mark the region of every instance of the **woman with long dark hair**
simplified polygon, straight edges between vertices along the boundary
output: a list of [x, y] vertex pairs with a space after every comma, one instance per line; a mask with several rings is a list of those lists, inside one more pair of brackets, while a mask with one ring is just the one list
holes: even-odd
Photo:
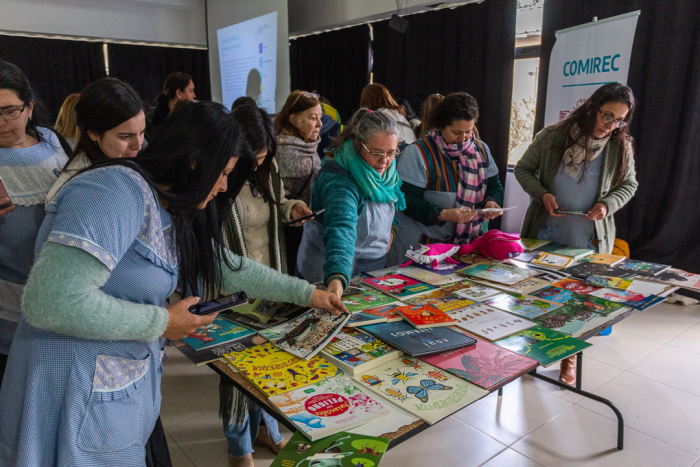
[[[531, 196], [531, 202], [524, 220], [521, 232], [522, 238], [538, 238], [583, 248], [594, 249], [600, 253], [611, 254], [616, 233], [613, 214], [631, 200], [638, 186], [635, 175], [632, 139], [628, 132], [635, 106], [635, 101], [631, 88], [618, 83], [609, 83], [597, 89], [587, 101], [571, 113], [567, 118], [544, 129], [537, 135], [514, 169], [514, 174], [524, 190]], [[568, 384], [575, 384], [575, 356], [562, 362], [560, 380]], [[587, 212], [585, 216], [560, 214], [558, 210]]]
[[155, 131], [172, 112], [179, 101], [187, 101], [192, 102], [197, 97], [194, 91], [195, 86], [191, 76], [182, 72], [173, 72], [168, 75], [165, 80], [162, 93], [158, 95], [151, 108], [146, 115], [146, 140], [150, 142], [154, 135]]
[[[222, 231], [223, 210], [210, 202], [220, 193], [228, 191], [228, 177], [234, 190], [240, 187], [247, 174], [234, 168], [238, 161], [251, 161], [255, 158], [240, 134], [239, 126], [223, 106], [215, 103], [198, 103], [185, 106], [167, 119], [153, 141], [136, 159], [114, 159], [92, 166], [68, 181], [47, 208], [47, 216], [37, 240], [39, 255], [24, 291], [23, 312], [9, 358], [7, 379], [0, 392], [3, 423], [0, 427], [0, 465], [145, 465], [144, 447], [160, 411], [161, 338], [180, 339], [213, 320], [216, 315], [198, 316], [188, 311], [200, 298], [191, 296], [164, 308], [163, 304], [177, 286], [209, 298], [221, 291], [243, 291], [252, 296], [324, 308], [337, 312], [345, 310], [339, 299], [308, 284], [231, 253], [225, 248]], [[41, 416], [41, 423], [26, 422]]]

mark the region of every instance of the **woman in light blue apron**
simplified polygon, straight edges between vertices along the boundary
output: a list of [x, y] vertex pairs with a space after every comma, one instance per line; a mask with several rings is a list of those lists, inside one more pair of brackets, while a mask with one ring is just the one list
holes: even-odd
[[345, 309], [336, 297], [232, 253], [223, 248], [221, 214], [208, 202], [226, 189], [230, 173], [235, 184], [244, 175], [233, 171], [238, 158], [250, 160], [254, 157], [242, 142], [237, 125], [222, 105], [198, 102], [184, 107], [167, 119], [157, 137], [134, 161], [116, 160], [96, 165], [70, 179], [50, 204], [37, 244], [40, 252], [25, 289], [23, 311], [9, 357], [5, 383], [0, 391], [0, 465], [25, 466], [80, 465], [145, 465], [144, 447], [160, 411], [161, 338], [179, 339], [214, 319], [214, 315], [201, 317], [190, 313], [188, 308], [199, 301], [193, 296], [166, 307], [162, 305], [177, 285], [210, 296], [219, 290], [243, 290], [250, 296], [326, 308], [335, 312]]
[[324, 281], [328, 291], [341, 296], [354, 274], [385, 268], [386, 255], [394, 238], [397, 223], [396, 212], [405, 208], [405, 202], [396, 168], [396, 162], [399, 128], [395, 121], [383, 114], [366, 109], [360, 109], [355, 113], [347, 127], [336, 141], [330, 153], [323, 161], [321, 170], [312, 190], [311, 206], [313, 210], [325, 209], [324, 213], [304, 225], [304, 232], [298, 255], [298, 275], [312, 282]]

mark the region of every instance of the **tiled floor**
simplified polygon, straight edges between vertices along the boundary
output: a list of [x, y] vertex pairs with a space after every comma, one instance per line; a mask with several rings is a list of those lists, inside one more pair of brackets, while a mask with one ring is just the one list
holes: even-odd
[[[501, 399], [494, 394], [464, 409], [413, 438], [385, 455], [381, 467], [441, 466], [528, 467], [545, 466], [700, 467], [700, 305], [686, 307], [662, 304], [645, 312], [638, 313], [615, 326], [610, 336], [592, 338], [593, 346], [585, 351], [583, 389], [613, 400], [625, 417], [625, 450], [616, 450], [616, 424], [613, 412], [605, 406], [528, 376], [507, 386]], [[175, 467], [227, 467], [227, 447], [218, 415], [218, 377], [207, 367], [193, 367], [174, 347], [169, 347], [163, 380], [162, 417]], [[256, 467], [268, 467], [274, 457], [270, 451], [260, 450], [254, 455]], [[558, 369], [539, 370], [555, 377]]]

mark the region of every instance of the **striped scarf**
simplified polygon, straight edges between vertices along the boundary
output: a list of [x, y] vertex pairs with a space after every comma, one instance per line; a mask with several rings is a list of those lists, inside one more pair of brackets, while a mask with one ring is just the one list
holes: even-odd
[[[442, 152], [452, 160], [459, 160], [459, 184], [457, 194], [456, 207], [471, 210], [477, 208], [484, 199], [488, 181], [487, 172], [488, 162], [476, 140], [474, 132], [468, 142], [453, 144], [447, 144], [438, 129], [432, 129], [430, 135]], [[459, 244], [468, 243], [483, 234], [483, 215], [479, 212], [470, 222], [458, 224], [456, 230], [454, 243]]]

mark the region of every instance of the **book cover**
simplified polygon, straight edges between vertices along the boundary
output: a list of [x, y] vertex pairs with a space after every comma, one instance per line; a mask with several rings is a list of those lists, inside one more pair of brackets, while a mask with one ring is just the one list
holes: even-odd
[[414, 263], [410, 266], [431, 272], [442, 276], [454, 273], [468, 265], [456, 260], [455, 259], [456, 263], [451, 263], [446, 261], [440, 262], [436, 268], [433, 268], [432, 265], [426, 264]]
[[574, 295], [566, 304], [577, 307], [586, 309], [605, 316], [623, 307], [623, 305], [590, 295], [577, 294], [575, 292]]
[[572, 355], [574, 355], [591, 345], [588, 343], [569, 336], [563, 333], [539, 326], [526, 330], [514, 335], [495, 342], [496, 345], [510, 350], [517, 353], [539, 361], [541, 365], [548, 366]]
[[518, 377], [539, 366], [539, 362], [488, 342], [480, 339], [476, 339], [476, 344], [467, 348], [421, 357], [421, 360], [490, 391], [498, 385]]
[[539, 250], [535, 250], [533, 251], [525, 251], [515, 257], [518, 261], [520, 261], [528, 263], [538, 258], [542, 255], [542, 252], [538, 251]]
[[236, 324], [229, 321], [218, 315], [212, 323], [202, 326], [186, 337], [181, 340], [195, 350], [199, 350], [224, 344], [255, 333], [253, 330]]
[[421, 418], [429, 424], [433, 424], [481, 398], [488, 394], [486, 390], [452, 375], [447, 372], [422, 361], [411, 358], [407, 358], [400, 360], [395, 360], [373, 370], [353, 377], [358, 383], [411, 413]]
[[461, 309], [476, 303], [474, 301], [462, 298], [455, 294], [449, 292], [444, 289], [439, 289], [405, 300], [406, 303], [410, 305], [431, 305], [444, 312], [449, 312]]
[[627, 278], [633, 278], [635, 274], [631, 272], [609, 267], [602, 264], [582, 262], [573, 266], [569, 266], [561, 271], [564, 272], [576, 278], [583, 280], [592, 275], [598, 275]]
[[544, 252], [537, 258], [532, 260], [531, 263], [547, 266], [559, 268], [565, 268], [575, 260], [571, 257], [553, 253], [548, 253]]
[[486, 301], [485, 304], [527, 318], [533, 318], [553, 310], [561, 306], [560, 304], [549, 302], [525, 295], [512, 293], [503, 293], [492, 298]]
[[[289, 303], [269, 301], [270, 300], [256, 300], [255, 302], [254, 311], [261, 314], [268, 316], [280, 318], [288, 318], [295, 314], [295, 316], [308, 309], [309, 308]], [[237, 309], [234, 311], [238, 311], [238, 307]]]
[[375, 290], [366, 290], [360, 294], [344, 295], [341, 299], [351, 313], [390, 304], [395, 303], [397, 300], [382, 293]]
[[388, 323], [403, 321], [403, 317], [397, 312], [398, 306], [404, 306], [405, 304], [401, 302], [398, 302], [390, 305], [364, 310], [363, 313], [371, 316], [375, 316], [385, 318]]
[[418, 329], [452, 325], [456, 322], [447, 314], [433, 305], [410, 305], [397, 308], [397, 312], [401, 315], [413, 326]]
[[389, 411], [386, 403], [362, 391], [354, 381], [345, 375], [320, 381], [282, 394], [271, 396], [268, 401], [286, 418], [290, 421], [310, 440], [315, 441], [333, 434], [350, 429], [369, 422], [380, 417], [388, 415]]
[[391, 323], [383, 323], [362, 327], [364, 331], [376, 337], [407, 354], [415, 357], [463, 347], [474, 344], [474, 339], [446, 327], [429, 328], [417, 329], [405, 321]]
[[626, 258], [623, 256], [613, 255], [609, 254], [593, 253], [589, 255], [579, 259], [578, 261], [583, 262], [588, 262], [600, 264], [610, 266], [612, 266], [624, 260]]
[[532, 295], [532, 293], [542, 289], [549, 286], [552, 282], [542, 279], [534, 277], [526, 280], [512, 286], [509, 288], [518, 293], [529, 295]]
[[[320, 309], [312, 309], [297, 318], [284, 323], [268, 330], [263, 336], [274, 342], [277, 347], [298, 357], [308, 359], [313, 357], [325, 347], [341, 329], [350, 318], [349, 314], [332, 315], [329, 311]], [[272, 332], [277, 333], [280, 337], [276, 339], [267, 335]]]
[[670, 266], [656, 263], [630, 259], [626, 259], [614, 266], [617, 269], [647, 276], [656, 276], [661, 273], [670, 268]]
[[431, 285], [436, 285], [443, 284], [450, 281], [450, 278], [424, 269], [412, 266], [409, 266], [404, 268], [400, 268], [397, 273]]
[[551, 286], [534, 293], [531, 295], [550, 301], [558, 303], [563, 304], [575, 297], [576, 293], [570, 290]]
[[521, 238], [520, 241], [526, 251], [530, 251], [535, 250], [544, 246], [550, 243], [552, 241], [548, 240], [531, 239]]
[[253, 300], [249, 304], [239, 306], [221, 316], [225, 319], [237, 324], [245, 326], [258, 331], [277, 325], [285, 321], [287, 318], [281, 316], [279, 317], [271, 316], [255, 309], [264, 300]]
[[381, 277], [367, 278], [363, 280], [364, 283], [392, 296], [400, 299], [409, 297], [435, 289], [435, 287], [400, 274], [396, 274]]
[[321, 356], [327, 360], [351, 375], [354, 375], [357, 370], [371, 369], [390, 359], [401, 357], [403, 353], [379, 339], [359, 329], [344, 327], [321, 352]]
[[676, 287], [675, 286], [658, 282], [653, 282], [649, 280], [643, 280], [637, 277], [632, 284], [627, 290], [627, 292], [632, 292], [640, 294], [646, 297], [651, 295], [664, 296]]
[[480, 263], [461, 270], [457, 273], [470, 277], [475, 277], [485, 279], [494, 282], [507, 285], [513, 285], [525, 280], [537, 274], [535, 271], [501, 263], [492, 264]]
[[567, 290], [578, 293], [584, 294], [588, 294], [595, 291], [600, 289], [600, 287], [593, 286], [586, 283], [580, 280], [576, 279], [566, 278], [567, 279], [562, 279], [555, 282], [551, 285], [554, 287]]
[[578, 248], [566, 245], [555, 243], [550, 243], [540, 249], [540, 251], [569, 257], [573, 259], [579, 260], [579, 259], [595, 253], [595, 251], [591, 249], [583, 248]]
[[268, 340], [258, 334], [253, 334], [237, 339], [237, 340], [216, 346], [203, 349], [197, 351], [193, 349], [181, 340], [173, 341], [173, 345], [186, 357], [197, 366], [203, 365], [223, 358], [226, 353], [237, 351], [242, 351], [248, 348], [265, 343]]
[[476, 302], [481, 302], [502, 292], [500, 290], [489, 287], [485, 285], [466, 280], [464, 281], [447, 285], [441, 287], [441, 290], [454, 294], [464, 299]]
[[474, 252], [475, 253], [470, 253], [462, 255], [454, 255], [453, 258], [462, 262], [468, 265], [472, 265], [480, 263], [485, 263], [492, 264], [494, 261], [478, 253]]
[[591, 296], [596, 297], [613, 302], [620, 303], [631, 301], [639, 301], [644, 299], [645, 297], [641, 294], [635, 292], [631, 292], [627, 290], [623, 290], [606, 288], [602, 288], [589, 294]]
[[355, 327], [379, 323], [387, 321], [386, 317], [371, 315], [361, 311], [352, 313], [349, 319], [344, 326], [349, 327]]
[[587, 278], [585, 282], [588, 284], [599, 287], [605, 287], [622, 290], [626, 290], [630, 287], [634, 280], [624, 278], [605, 276], [596, 275], [592, 275]]
[[671, 268], [653, 277], [653, 280], [657, 280], [666, 283], [692, 290], [700, 290], [700, 274], [689, 273], [678, 269]]
[[489, 340], [494, 341], [529, 328], [536, 324], [519, 316], [517, 316], [484, 304], [477, 304], [472, 306], [450, 314], [451, 317], [457, 321], [456, 326], [469, 332]]
[[627, 301], [619, 303], [624, 306], [628, 306], [634, 308], [638, 310], [643, 311], [656, 305], [666, 300], [667, 297], [663, 297], [654, 295], [650, 295], [640, 300], [634, 301]]
[[570, 246], [568, 245], [556, 242], [552, 242], [550, 241], [545, 245], [538, 248], [541, 252], [553, 252], [559, 250], [563, 250], [569, 248]]
[[256, 387], [268, 397], [311, 384], [326, 378], [331, 378], [343, 372], [322, 358], [316, 357], [309, 360], [303, 360], [277, 347], [272, 342], [268, 342], [245, 350], [228, 353], [224, 355], [225, 359]]
[[345, 432], [338, 433], [310, 443], [301, 432], [296, 432], [270, 465], [272, 467], [378, 467], [390, 441], [389, 439]]
[[398, 265], [387, 267], [386, 268], [378, 270], [367, 272], [367, 276], [374, 277], [381, 277], [396, 274], [402, 274], [399, 269], [403, 269]]
[[554, 282], [569, 278], [571, 275], [561, 270], [550, 270], [552, 269], [545, 271], [540, 270], [535, 276], [535, 278], [545, 280], [550, 282]]
[[558, 309], [539, 317], [532, 319], [540, 326], [577, 337], [581, 331], [589, 322], [599, 317], [600, 315], [584, 309], [566, 305]]

